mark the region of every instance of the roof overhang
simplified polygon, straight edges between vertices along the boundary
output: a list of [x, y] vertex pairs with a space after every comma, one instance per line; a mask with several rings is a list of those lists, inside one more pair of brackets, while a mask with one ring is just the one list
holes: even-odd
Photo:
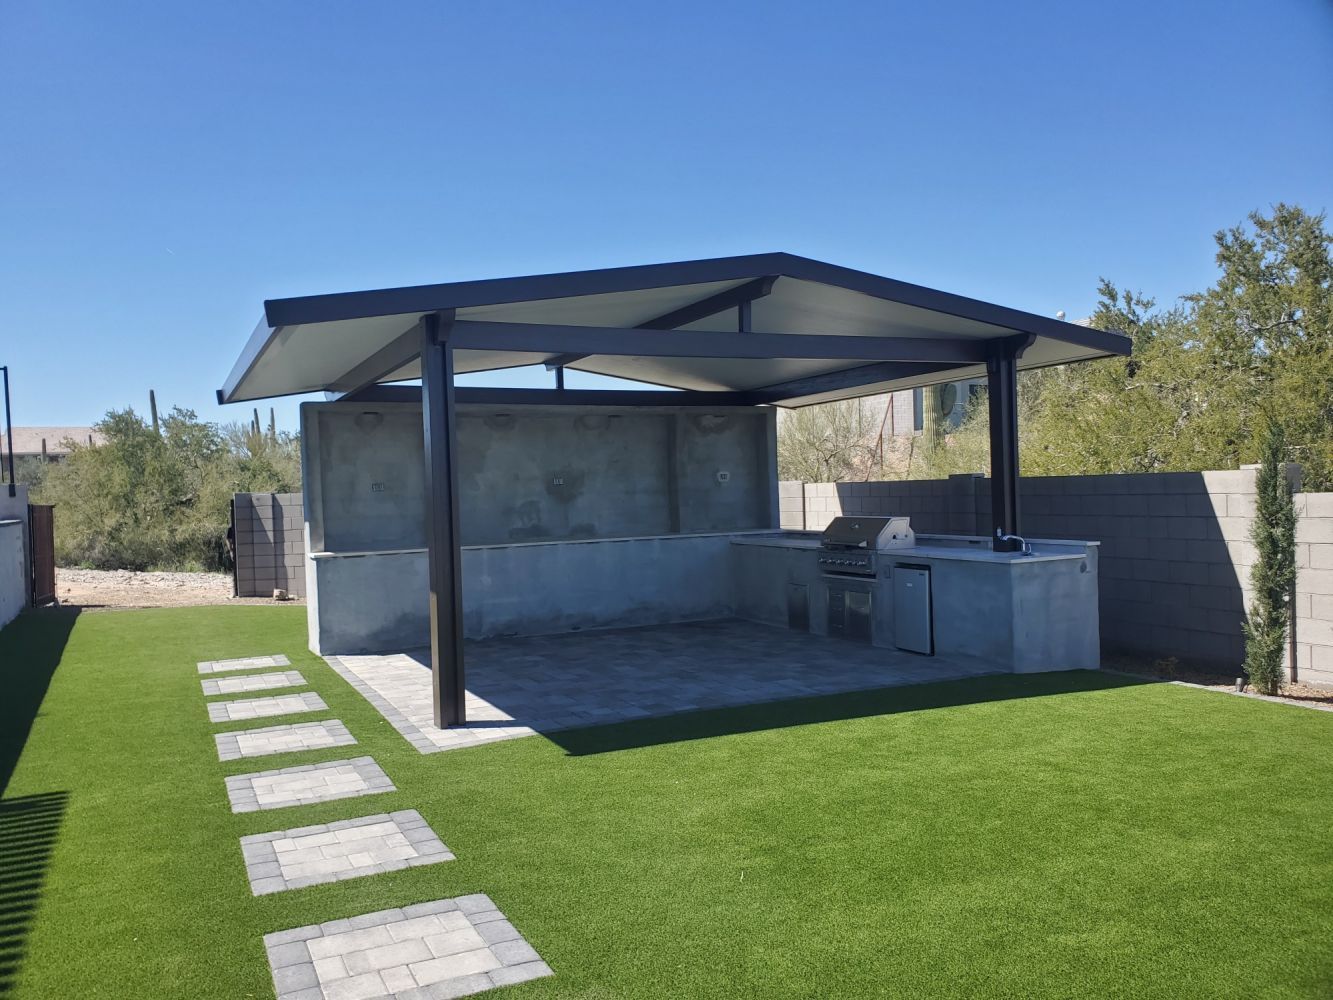
[[322, 391], [343, 393], [419, 377], [420, 318], [431, 313], [449, 313], [457, 374], [545, 363], [674, 389], [742, 394], [753, 402], [797, 406], [985, 375], [990, 345], [1022, 338], [1022, 370], [1131, 353], [1127, 337], [788, 254], [779, 253], [270, 300], [261, 320], [217, 396], [224, 403]]

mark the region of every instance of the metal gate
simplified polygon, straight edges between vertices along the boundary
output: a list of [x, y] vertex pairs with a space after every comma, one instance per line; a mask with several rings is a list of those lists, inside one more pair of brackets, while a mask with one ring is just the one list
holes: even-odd
[[28, 517], [32, 563], [31, 596], [33, 605], [42, 605], [56, 601], [54, 537], [54, 506], [30, 504]]

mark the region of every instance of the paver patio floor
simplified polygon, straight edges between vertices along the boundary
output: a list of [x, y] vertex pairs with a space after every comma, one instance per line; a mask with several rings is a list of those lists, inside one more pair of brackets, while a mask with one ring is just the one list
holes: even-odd
[[466, 646], [467, 726], [442, 730], [434, 726], [428, 649], [378, 655], [325, 657], [328, 662], [375, 706], [396, 729], [423, 754], [543, 732], [694, 711], [900, 685], [966, 678], [1002, 672], [981, 661], [920, 656], [737, 620], [718, 621], [469, 642]]

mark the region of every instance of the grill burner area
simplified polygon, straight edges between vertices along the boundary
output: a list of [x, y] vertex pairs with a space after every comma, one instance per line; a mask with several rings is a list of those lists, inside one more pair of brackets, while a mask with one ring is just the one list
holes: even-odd
[[880, 516], [841, 516], [833, 519], [821, 534], [821, 550], [817, 562], [826, 574], [875, 577], [878, 572], [875, 559], [876, 552], [915, 546], [915, 537], [908, 518]]

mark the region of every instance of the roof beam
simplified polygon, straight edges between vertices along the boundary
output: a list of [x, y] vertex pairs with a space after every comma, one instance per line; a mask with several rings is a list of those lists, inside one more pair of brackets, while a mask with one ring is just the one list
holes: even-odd
[[778, 276], [772, 275], [753, 280], [726, 290], [637, 325], [636, 329], [671, 330], [706, 318], [769, 295]]
[[379, 381], [418, 357], [421, 352], [422, 321], [418, 320], [411, 328], [364, 360], [338, 379], [329, 384], [328, 391], [350, 394]]
[[[562, 405], [639, 407], [688, 406], [711, 407], [756, 405], [757, 401], [749, 392], [652, 390], [571, 390], [481, 387], [456, 387], [455, 392], [456, 403], [498, 406], [523, 405]], [[403, 403], [419, 403], [422, 398], [421, 387], [414, 385], [381, 385], [368, 386], [357, 393], [343, 397], [336, 402], [368, 404]]]
[[749, 359], [789, 359], [935, 362], [957, 365], [985, 362], [987, 355], [987, 340], [719, 332], [570, 326], [498, 322], [457, 321], [449, 337], [455, 349], [548, 353], [554, 357], [566, 354], [645, 357]]
[[926, 362], [881, 362], [835, 372], [811, 376], [757, 388], [749, 392], [756, 402], [777, 403], [787, 400], [856, 388], [896, 380], [956, 371], [957, 364]]
[[[754, 300], [769, 295], [778, 276], [770, 275], [750, 281], [718, 293], [636, 325], [633, 329], [669, 330], [710, 317], [733, 308], [739, 308], [741, 312], [740, 327], [744, 330], [749, 324], [749, 306]], [[562, 367], [587, 358], [589, 354], [567, 353], [545, 363], [548, 369]]]

